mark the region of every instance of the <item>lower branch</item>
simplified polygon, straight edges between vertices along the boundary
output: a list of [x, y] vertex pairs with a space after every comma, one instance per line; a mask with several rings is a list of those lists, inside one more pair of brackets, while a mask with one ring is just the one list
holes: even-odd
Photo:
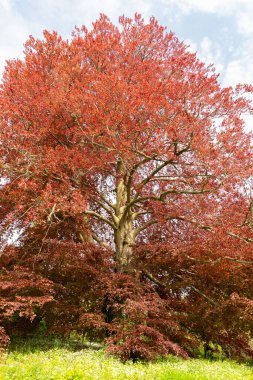
[[97, 213], [91, 210], [87, 210], [83, 212], [83, 215], [91, 215], [104, 222], [110, 226], [115, 230], [118, 227], [115, 224], [105, 217], [100, 214]]
[[[152, 274], [145, 270], [143, 270], [144, 275], [148, 278], [154, 283], [157, 285], [161, 286], [165, 288], [168, 288], [168, 285], [155, 278]], [[214, 305], [217, 305], [215, 301], [214, 301], [209, 297], [194, 286], [192, 285], [188, 285], [189, 287], [208, 301]], [[182, 276], [177, 274], [176, 273], [176, 277], [182, 279]], [[187, 288], [187, 285], [186, 286]]]

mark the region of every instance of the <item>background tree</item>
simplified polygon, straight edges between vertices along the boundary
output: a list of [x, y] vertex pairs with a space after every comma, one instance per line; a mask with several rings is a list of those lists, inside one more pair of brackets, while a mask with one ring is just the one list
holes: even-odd
[[[122, 16], [116, 28], [103, 14], [90, 31], [83, 27], [74, 31], [71, 41], [64, 41], [57, 33], [44, 32], [44, 40], [35, 40], [32, 36], [25, 45], [24, 59], [7, 62], [0, 91], [2, 175], [6, 179], [2, 189], [2, 201], [6, 211], [2, 219], [2, 235], [5, 240], [10, 229], [20, 229], [19, 246], [14, 251], [30, 270], [66, 288], [57, 298], [66, 300], [75, 299], [76, 324], [87, 328], [91, 321], [107, 335], [113, 352], [118, 352], [124, 357], [151, 357], [157, 353], [165, 354], [168, 350], [186, 356], [202, 341], [214, 340], [234, 347], [239, 344], [233, 332], [239, 326], [225, 310], [235, 303], [249, 321], [252, 294], [249, 285], [252, 268], [250, 245], [252, 208], [249, 194], [252, 158], [251, 136], [243, 131], [242, 115], [252, 110], [249, 101], [242, 94], [253, 91], [251, 85], [222, 89], [212, 66], [205, 66], [172, 33], [167, 34], [153, 17], [147, 25], [138, 14], [133, 21]], [[242, 328], [242, 350], [249, 352], [247, 334], [252, 330], [250, 322]], [[220, 338], [210, 330], [210, 325], [215, 318], [227, 339]], [[237, 281], [246, 264], [247, 272], [243, 289]], [[77, 291], [74, 297], [68, 280], [74, 277]], [[82, 286], [84, 273], [90, 272], [92, 280], [87, 275], [86, 286]], [[90, 293], [87, 278], [94, 289]], [[200, 315], [206, 315], [206, 325]]]

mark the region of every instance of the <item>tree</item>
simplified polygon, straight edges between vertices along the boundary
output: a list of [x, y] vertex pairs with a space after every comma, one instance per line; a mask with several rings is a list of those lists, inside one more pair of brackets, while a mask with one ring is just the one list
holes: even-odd
[[[27, 257], [33, 256], [33, 270], [45, 273], [44, 257], [52, 239], [60, 244], [71, 242], [73, 252], [83, 246], [92, 246], [96, 251], [103, 252], [110, 264], [107, 273], [119, 284], [116, 292], [123, 286], [118, 283], [130, 281], [127, 294], [118, 303], [125, 311], [115, 312], [110, 321], [108, 311], [116, 307], [111, 281], [104, 292], [107, 326], [117, 317], [120, 321], [118, 332], [122, 332], [122, 315], [137, 319], [130, 295], [136, 291], [135, 306], [142, 305], [146, 296], [146, 314], [151, 306], [161, 304], [147, 323], [148, 316], [138, 323], [140, 340], [151, 324], [150, 340], [157, 340], [168, 350], [179, 352], [172, 343], [162, 343], [154, 316], [168, 322], [169, 296], [188, 307], [196, 295], [205, 300], [210, 307], [210, 293], [218, 292], [222, 305], [233, 292], [227, 290], [225, 298], [221, 290], [227, 285], [222, 282], [215, 290], [208, 284], [201, 290], [195, 286], [196, 279], [189, 278], [188, 268], [192, 265], [200, 280], [207, 278], [207, 267], [213, 274], [213, 261], [225, 260], [228, 271], [235, 265], [250, 265], [248, 245], [251, 241], [251, 201], [248, 190], [252, 164], [252, 149], [251, 136], [243, 131], [243, 114], [253, 111], [244, 93], [252, 92], [252, 86], [239, 85], [235, 88], [221, 88], [213, 67], [202, 64], [173, 33], [166, 33], [153, 17], [147, 25], [138, 14], [134, 20], [124, 17], [120, 18], [119, 27], [114, 26], [106, 16], [102, 15], [90, 31], [83, 27], [74, 31], [71, 41], [65, 41], [56, 33], [44, 32], [44, 40], [35, 40], [32, 36], [25, 45], [24, 59], [8, 61], [0, 90], [2, 171], [5, 182], [2, 191], [2, 202], [6, 210], [2, 219], [3, 236], [6, 240], [6, 229], [19, 229], [20, 235], [18, 251]], [[171, 333], [175, 342], [185, 339], [187, 334]], [[233, 240], [242, 250], [233, 247], [232, 253], [226, 253]], [[200, 321], [192, 323], [197, 331], [201, 331]], [[207, 254], [206, 268], [199, 264]], [[139, 356], [149, 357], [147, 348]], [[119, 339], [117, 334], [111, 336], [111, 340]]]

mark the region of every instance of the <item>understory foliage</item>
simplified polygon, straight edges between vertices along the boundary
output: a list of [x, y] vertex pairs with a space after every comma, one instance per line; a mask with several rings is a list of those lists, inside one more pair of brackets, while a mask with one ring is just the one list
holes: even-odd
[[2, 243], [0, 255], [0, 341], [3, 348], [7, 346], [12, 335], [35, 333], [44, 322], [48, 333], [67, 335], [74, 330], [90, 339], [105, 342], [109, 352], [124, 359], [148, 360], [171, 353], [185, 358], [197, 355], [201, 345], [206, 353], [221, 348], [227, 356], [235, 358], [253, 357], [253, 351], [249, 343], [253, 335], [253, 201], [251, 197], [252, 177], [252, 138], [244, 130], [243, 114], [252, 113], [251, 104], [243, 94], [253, 92], [250, 85], [239, 85], [235, 88], [221, 88], [213, 67], [202, 64], [172, 32], [168, 34], [152, 17], [148, 24], [137, 14], [134, 19], [120, 18], [118, 27], [114, 26], [106, 16], [102, 15], [89, 32], [85, 27], [75, 30], [70, 41], [65, 41], [56, 33], [44, 32], [44, 40], [35, 40], [32, 36], [25, 45], [24, 59], [8, 61], [0, 89], [0, 139], [2, 184], [0, 190], [0, 228]]

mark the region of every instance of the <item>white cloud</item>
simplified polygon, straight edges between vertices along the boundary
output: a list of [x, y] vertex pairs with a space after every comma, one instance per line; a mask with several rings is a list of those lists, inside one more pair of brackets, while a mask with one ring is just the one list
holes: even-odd
[[196, 53], [197, 49], [197, 44], [193, 41], [190, 39], [185, 39], [184, 42], [188, 47], [188, 51], [192, 53]]
[[226, 70], [223, 82], [226, 86], [230, 85], [234, 86], [238, 83], [253, 83], [253, 61], [249, 61], [245, 60], [242, 56], [241, 60], [234, 60], [229, 63], [226, 69]]
[[221, 45], [218, 43], [214, 43], [208, 36], [204, 36], [201, 41], [200, 44], [200, 49], [198, 50], [198, 54], [199, 58], [207, 64], [213, 64], [215, 67], [217, 73], [223, 72], [222, 71], [224, 67], [224, 66], [222, 62], [222, 54]]
[[252, 0], [199, 0], [163, 0], [164, 5], [168, 7], [171, 3], [177, 8], [180, 13], [187, 14], [194, 12], [212, 13], [220, 16], [231, 17], [235, 20], [237, 27], [238, 32], [247, 35], [253, 32], [253, 24], [252, 20], [253, 16], [253, 4]]
[[244, 12], [238, 12], [237, 18], [237, 22], [238, 32], [247, 37], [247, 36], [251, 36], [252, 38], [253, 28], [253, 24], [252, 20], [253, 14], [253, 3], [251, 3]]
[[12, 2], [7, 0], [0, 0], [0, 23], [1, 27], [0, 34], [0, 72], [2, 71], [5, 64], [5, 59], [12, 59], [18, 56], [22, 56], [22, 45], [27, 38], [29, 34], [27, 26], [25, 21], [19, 14], [15, 9]]
[[235, 9], [240, 10], [241, 7], [251, 5], [252, 0], [208, 0], [165, 0], [162, 2], [166, 5], [167, 4], [172, 4], [177, 5], [183, 13], [189, 13], [193, 11], [198, 11], [208, 13], [216, 13], [224, 15], [225, 14], [233, 14]]
[[9, 0], [0, 0], [0, 9], [7, 10], [5, 11], [10, 11], [11, 9], [11, 1]]
[[135, 12], [140, 12], [145, 17], [149, 17], [151, 14], [151, 9], [154, 4], [154, 0], [130, 0], [126, 2], [123, 0], [104, 0], [102, 3], [101, 0], [43, 0], [37, 0], [36, 2], [32, 0], [27, 0], [20, 5], [20, 13], [25, 12], [25, 18], [28, 20], [29, 26], [35, 29], [37, 23], [37, 29], [57, 27], [64, 33], [71, 33], [75, 25], [82, 25], [91, 26], [91, 23], [97, 19], [100, 13], [104, 13], [115, 22], [117, 21], [119, 16], [125, 14], [128, 16], [133, 16]]
[[243, 119], [245, 123], [245, 130], [249, 132], [249, 131], [253, 131], [253, 115], [245, 115], [243, 118]]
[[[225, 67], [224, 62], [228, 59], [223, 54], [221, 45], [215, 44], [207, 35], [201, 40], [199, 54], [200, 58], [206, 62], [213, 62], [218, 72], [223, 71], [223, 85], [234, 85], [241, 82], [246, 83], [253, 83], [253, 4], [253, 0], [222, 0], [224, 1], [216, 0], [205, 1], [203, 0], [171, 0], [181, 13], [188, 14], [191, 12], [196, 12], [211, 13], [223, 17], [228, 17], [235, 23], [235, 29], [227, 31], [235, 35], [241, 35], [241, 43], [229, 48], [228, 50], [231, 55], [232, 59]], [[164, 4], [169, 2], [164, 0]]]

